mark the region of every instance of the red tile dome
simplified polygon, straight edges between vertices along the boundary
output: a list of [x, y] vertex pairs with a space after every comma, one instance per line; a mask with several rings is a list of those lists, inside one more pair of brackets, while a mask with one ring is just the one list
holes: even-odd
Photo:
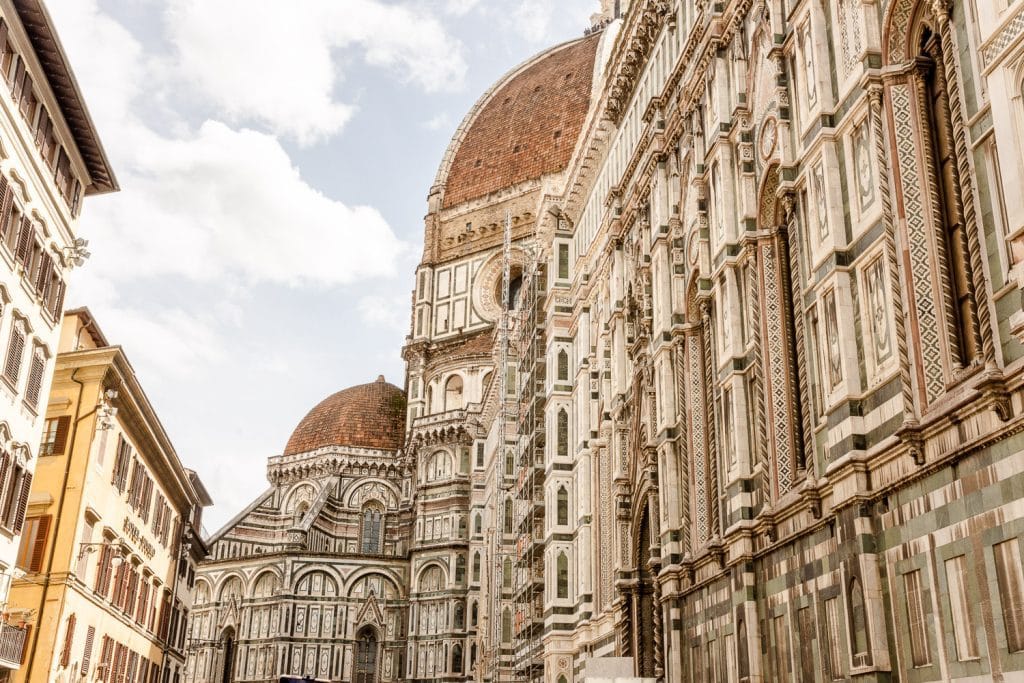
[[555, 47], [533, 58], [507, 75], [483, 97], [465, 119], [450, 146], [438, 178], [444, 188], [443, 207], [447, 208], [531, 180], [562, 171], [567, 165], [582, 128], [591, 100], [592, 82], [600, 34], [596, 34]]
[[401, 389], [385, 381], [381, 375], [376, 382], [355, 386], [338, 392], [324, 399], [307, 414], [293, 432], [284, 451], [284, 456], [307, 452], [327, 446], [344, 446], [385, 450], [398, 450], [403, 446], [405, 426], [405, 394]]

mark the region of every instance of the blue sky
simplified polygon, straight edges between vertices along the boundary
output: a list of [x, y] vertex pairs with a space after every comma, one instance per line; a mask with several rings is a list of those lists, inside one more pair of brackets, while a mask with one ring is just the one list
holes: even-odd
[[49, 0], [48, 5], [121, 184], [120, 194], [87, 200], [80, 229], [94, 256], [71, 280], [69, 304], [90, 306], [111, 343], [123, 345], [184, 463], [199, 472], [217, 503], [206, 515], [206, 528], [213, 532], [266, 487], [265, 458], [281, 452], [293, 427], [310, 408], [331, 392], [384, 375], [396, 385], [404, 382], [400, 350], [407, 328], [412, 274], [421, 252], [426, 196], [451, 135], [472, 104], [504, 72], [545, 47], [581, 35], [598, 0], [133, 0]]

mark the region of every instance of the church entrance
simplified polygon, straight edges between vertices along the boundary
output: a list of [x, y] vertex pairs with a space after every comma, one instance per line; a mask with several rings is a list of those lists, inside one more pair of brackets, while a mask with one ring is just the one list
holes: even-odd
[[650, 551], [650, 522], [646, 504], [641, 519], [637, 557], [638, 581], [637, 593], [636, 660], [638, 676], [648, 678], [655, 676], [655, 612], [653, 584], [655, 579], [649, 567]]
[[235, 654], [234, 650], [235, 632], [233, 628], [227, 628], [222, 635], [223, 651], [224, 653], [221, 683], [231, 683], [233, 680], [232, 674]]
[[376, 631], [368, 626], [360, 630], [356, 640], [355, 667], [353, 679], [353, 683], [375, 683], [377, 679], [377, 663], [379, 646]]

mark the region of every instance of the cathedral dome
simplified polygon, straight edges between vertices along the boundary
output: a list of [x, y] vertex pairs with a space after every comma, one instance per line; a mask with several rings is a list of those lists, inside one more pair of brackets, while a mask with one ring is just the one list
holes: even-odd
[[462, 123], [449, 148], [435, 184], [444, 187], [443, 207], [448, 208], [518, 184], [564, 170], [568, 163], [590, 106], [595, 65], [600, 34], [594, 34], [547, 50], [510, 72], [481, 98]]
[[405, 425], [405, 395], [401, 389], [385, 381], [381, 375], [375, 382], [356, 386], [340, 391], [324, 399], [305, 416], [291, 435], [284, 452], [285, 456], [306, 452], [328, 446], [342, 446], [386, 450], [398, 450], [403, 446]]

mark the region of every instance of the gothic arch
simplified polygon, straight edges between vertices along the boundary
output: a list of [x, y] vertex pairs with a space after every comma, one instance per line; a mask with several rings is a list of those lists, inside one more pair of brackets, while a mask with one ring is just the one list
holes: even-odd
[[433, 582], [432, 572], [436, 571], [439, 572], [439, 588], [429, 588], [425, 590], [444, 590], [448, 585], [448, 570], [441, 562], [433, 561], [424, 565], [417, 574], [416, 583], [416, 592], [424, 592], [424, 582], [429, 580], [432, 585]]
[[[296, 576], [292, 584], [292, 591], [298, 595], [320, 596], [318, 595], [337, 596], [341, 594], [340, 589], [344, 582], [330, 566], [322, 566], [313, 569], [309, 569]], [[318, 593], [314, 587], [314, 579], [318, 576], [323, 577], [323, 585]], [[308, 581], [308, 590], [303, 584]]]
[[266, 578], [271, 578], [275, 588], [279, 589], [283, 584], [283, 578], [279, 569], [275, 567], [266, 567], [255, 574], [253, 578], [248, 585], [248, 590], [247, 594], [251, 597], [269, 597], [269, 594], [262, 595], [258, 595], [256, 591], [265, 589], [261, 586]]
[[[401, 495], [400, 489], [391, 482], [378, 478], [360, 478], [351, 483], [341, 497], [345, 502], [346, 506], [353, 509], [360, 509], [370, 500], [376, 500], [386, 509], [392, 510], [397, 508]], [[362, 489], [378, 487], [378, 490], [362, 493]], [[358, 495], [364, 495], [365, 499], [359, 500]]]
[[781, 206], [778, 201], [777, 194], [780, 182], [778, 164], [773, 163], [768, 167], [762, 178], [758, 193], [758, 229], [763, 230], [778, 227], [783, 221]]
[[635, 621], [632, 625], [633, 651], [636, 655], [635, 663], [637, 675], [644, 678], [653, 678], [660, 657], [657, 633], [660, 627], [655, 585], [657, 579], [656, 574], [651, 565], [652, 549], [658, 547], [653, 538], [651, 511], [651, 499], [646, 495], [641, 498], [642, 503], [638, 508], [638, 520], [633, 526], [633, 545], [637, 583], [637, 588], [632, 597]]
[[401, 584], [394, 577], [375, 568], [370, 568], [358, 572], [349, 577], [347, 595], [353, 598], [353, 592], [362, 580], [375, 577], [379, 577], [384, 585], [383, 595], [378, 595], [379, 598], [388, 600], [395, 599], [401, 599], [405, 596], [401, 589]]
[[316, 498], [317, 492], [313, 485], [307, 482], [300, 482], [286, 491], [283, 497], [284, 503], [282, 509], [288, 514], [292, 514], [300, 504], [304, 502], [310, 504]]
[[220, 579], [217, 584], [215, 595], [218, 602], [223, 602], [226, 590], [230, 587], [234, 587], [233, 581], [237, 583], [238, 589], [238, 596], [243, 598], [246, 594], [246, 590], [247, 582], [244, 575], [241, 572], [233, 571], [223, 575]]

